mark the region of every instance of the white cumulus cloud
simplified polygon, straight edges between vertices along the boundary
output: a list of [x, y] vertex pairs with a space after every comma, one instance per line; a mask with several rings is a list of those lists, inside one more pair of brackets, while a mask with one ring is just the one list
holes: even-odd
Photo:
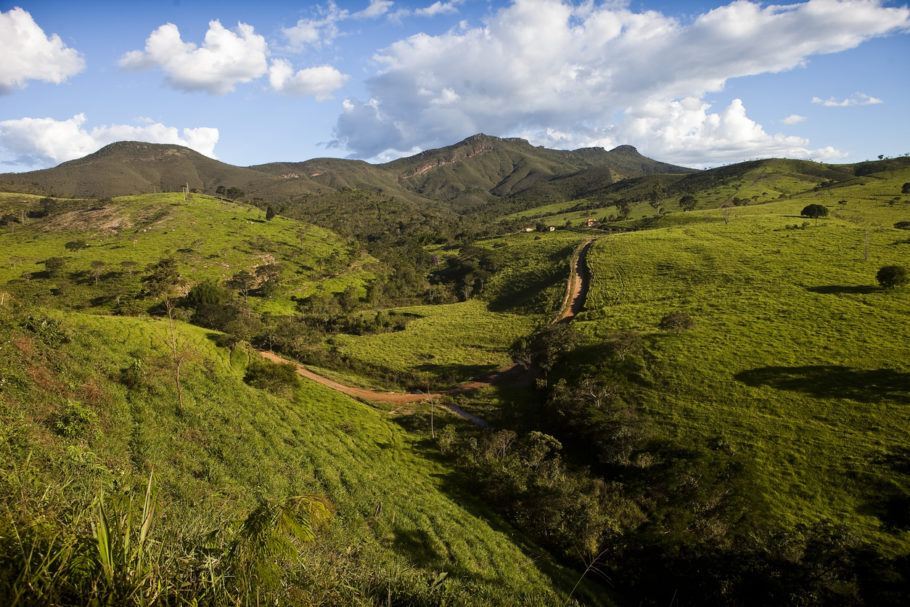
[[58, 84], [83, 70], [85, 63], [81, 55], [75, 50], [66, 46], [56, 33], [48, 37], [43, 30], [34, 20], [29, 12], [17, 7], [5, 12], [0, 12], [0, 95], [25, 86], [28, 80], [38, 80]]
[[723, 111], [711, 112], [710, 105], [698, 98], [690, 97], [668, 102], [649, 102], [627, 113], [627, 120], [616, 133], [624, 141], [633, 141], [644, 148], [660, 150], [662, 159], [684, 164], [702, 165], [718, 162], [730, 162], [756, 157], [774, 156], [823, 160], [831, 160], [845, 156], [842, 152], [832, 147], [812, 149], [807, 139], [801, 137], [767, 133], [761, 125], [749, 118], [742, 100], [734, 99]]
[[218, 128], [201, 127], [180, 129], [150, 120], [135, 125], [123, 124], [100, 125], [89, 129], [84, 125], [87, 121], [86, 115], [81, 113], [64, 120], [29, 117], [0, 121], [0, 148], [5, 156], [0, 162], [11, 165], [18, 169], [41, 168], [87, 155], [110, 143], [123, 140], [130, 140], [184, 145], [208, 156], [214, 157], [214, 150], [219, 138]]
[[806, 117], [798, 114], [790, 114], [781, 120], [781, 122], [787, 125], [792, 125], [799, 124], [806, 121]]
[[183, 41], [177, 25], [169, 23], [160, 26], [149, 35], [143, 51], [134, 50], [127, 53], [120, 60], [121, 68], [140, 69], [157, 66], [163, 71], [169, 83], [178, 89], [190, 91], [205, 91], [216, 94], [223, 94], [233, 91], [238, 84], [249, 82], [263, 76], [267, 71], [268, 46], [264, 37], [255, 33], [254, 27], [240, 22], [234, 30], [227, 29], [217, 20], [212, 20], [201, 45]]
[[857, 92], [847, 98], [839, 99], [832, 97], [825, 99], [816, 96], [812, 98], [812, 104], [821, 105], [825, 107], [850, 107], [859, 106], [878, 105], [884, 102], [880, 99], [861, 92]]
[[[704, 96], [721, 90], [729, 79], [792, 69], [805, 64], [812, 56], [848, 50], [871, 38], [910, 29], [910, 9], [886, 6], [879, 0], [813, 0], [784, 6], [739, 0], [684, 21], [653, 10], [635, 12], [624, 2], [572, 4], [565, 0], [516, 0], [479, 26], [457, 28], [438, 35], [418, 34], [394, 43], [376, 54], [377, 73], [368, 80], [369, 102], [352, 100], [337, 122], [335, 144], [360, 157], [373, 157], [393, 151], [442, 145], [478, 131], [508, 135], [524, 133], [540, 144], [552, 140], [546, 132], [561, 133], [565, 145], [613, 141], [638, 145], [646, 153], [683, 159], [750, 157], [800, 149], [812, 153], [807, 143], [768, 133], [748, 118], [740, 101], [718, 113], [708, 111]], [[643, 120], [661, 124], [660, 136], [651, 136], [634, 126]], [[660, 123], [660, 115], [691, 121], [688, 129]]]
[[284, 59], [275, 59], [271, 64], [269, 71], [269, 81], [272, 88], [277, 91], [297, 95], [312, 96], [319, 100], [325, 100], [345, 84], [348, 77], [333, 66], [326, 65], [311, 67], [295, 71], [290, 62]]

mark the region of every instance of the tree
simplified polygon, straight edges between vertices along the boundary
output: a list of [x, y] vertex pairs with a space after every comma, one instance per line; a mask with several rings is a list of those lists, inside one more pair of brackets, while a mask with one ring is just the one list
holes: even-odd
[[907, 182], [903, 184], [901, 192], [903, 194], [910, 194], [910, 182]]
[[627, 219], [631, 211], [631, 205], [628, 201], [623, 199], [617, 202], [616, 204], [620, 220], [624, 220]]
[[694, 196], [687, 194], [680, 198], [678, 205], [685, 211], [690, 211], [695, 209], [697, 202]]
[[255, 288], [257, 281], [256, 277], [250, 272], [246, 270], [242, 270], [233, 276], [226, 282], [226, 286], [231, 289], [236, 290], [241, 296], [245, 298], [251, 290]]
[[342, 293], [338, 294], [339, 304], [344, 312], [349, 313], [355, 310], [360, 304], [360, 298], [358, 290], [354, 285], [349, 285]]
[[63, 269], [66, 263], [66, 259], [61, 257], [52, 257], [44, 260], [45, 272], [48, 277], [56, 277]]
[[808, 205], [802, 209], [801, 214], [803, 217], [807, 217], [815, 219], [828, 216], [828, 208], [822, 205], [813, 203]]
[[650, 206], [656, 210], [660, 205], [660, 197], [661, 193], [658, 186], [655, 186], [649, 194], [649, 202]]
[[256, 268], [255, 273], [257, 279], [259, 283], [259, 293], [264, 296], [268, 296], [274, 293], [279, 287], [281, 283], [281, 265], [277, 263], [268, 263]]
[[910, 277], [906, 268], [898, 265], [889, 265], [880, 268], [876, 275], [877, 280], [883, 288], [890, 289], [905, 285], [910, 281]]
[[223, 330], [227, 324], [235, 319], [238, 314], [238, 308], [230, 291], [211, 281], [207, 281], [195, 285], [182, 300], [181, 305], [194, 310], [190, 322], [204, 327]]
[[245, 191], [233, 186], [226, 189], [224, 193], [224, 196], [230, 199], [235, 200], [241, 198], [245, 195]]
[[177, 267], [176, 261], [172, 258], [164, 258], [155, 263], [148, 265], [146, 269], [149, 273], [141, 279], [145, 286], [145, 290], [148, 295], [154, 297], [158, 297], [163, 296], [167, 299], [171, 295], [171, 291], [181, 284], [182, 280]]
[[100, 280], [105, 268], [105, 262], [100, 260], [93, 260], [90, 264], [90, 275], [93, 281], [93, 283], [97, 285]]
[[270, 205], [268, 205], [266, 211], [266, 215], [265, 217], [267, 221], [271, 221], [276, 215], [277, 214], [274, 208]]

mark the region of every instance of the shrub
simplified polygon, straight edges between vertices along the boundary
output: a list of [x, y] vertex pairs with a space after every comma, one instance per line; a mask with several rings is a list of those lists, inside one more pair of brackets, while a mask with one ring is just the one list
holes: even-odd
[[910, 220], [906, 220], [904, 221], [895, 222], [894, 227], [898, 229], [909, 230], [910, 230]]
[[247, 369], [243, 380], [251, 386], [278, 394], [285, 394], [296, 388], [299, 382], [295, 367], [290, 364], [277, 364], [264, 360], [253, 362]]
[[687, 194], [680, 198], [678, 203], [680, 207], [685, 211], [689, 211], [693, 210], [696, 206], [697, 202], [694, 196]]
[[142, 360], [134, 355], [131, 359], [129, 364], [120, 370], [120, 383], [126, 387], [132, 389], [140, 387], [143, 383], [145, 373]]
[[66, 259], [61, 257], [52, 257], [44, 260], [45, 272], [48, 277], [54, 277], [58, 275], [66, 265]]
[[56, 347], [69, 342], [69, 338], [63, 329], [59, 321], [55, 319], [46, 317], [36, 317], [31, 315], [22, 323], [22, 327], [37, 335], [40, 340], [50, 347]]
[[66, 438], [80, 438], [85, 436], [93, 424], [97, 421], [97, 417], [95, 413], [80, 403], [73, 401], [67, 401], [66, 405], [54, 421], [53, 426], [54, 431], [59, 435]]
[[828, 210], [825, 206], [818, 204], [810, 204], [802, 209], [801, 214], [802, 216], [816, 219], [828, 216]]
[[675, 332], [681, 332], [693, 328], [695, 323], [689, 314], [679, 311], [672, 312], [662, 317], [659, 323], [659, 329]]
[[910, 182], [907, 182], [903, 184], [901, 192], [903, 194], [910, 194]]
[[66, 242], [64, 245], [65, 248], [70, 251], [77, 251], [83, 249], [88, 248], [89, 245], [83, 240], [74, 240]]
[[879, 269], [876, 276], [878, 283], [884, 288], [895, 288], [907, 284], [910, 280], [906, 267], [895, 265], [888, 265]]

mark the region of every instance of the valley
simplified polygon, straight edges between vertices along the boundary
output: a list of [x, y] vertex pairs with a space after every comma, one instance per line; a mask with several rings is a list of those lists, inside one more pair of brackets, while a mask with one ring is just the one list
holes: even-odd
[[[631, 147], [548, 150], [518, 139], [477, 135], [455, 145], [382, 164], [328, 158], [236, 168], [178, 146], [122, 142], [52, 169], [0, 176], [0, 557], [0, 592], [20, 603], [68, 604], [88, 595], [116, 604], [241, 604], [261, 599], [278, 604], [524, 605], [809, 604], [820, 602], [900, 604], [905, 597], [910, 536], [910, 350], [910, 290], [880, 272], [910, 265], [910, 159], [904, 157], [844, 165], [772, 158], [697, 171], [648, 159]], [[100, 522], [114, 526], [118, 553], [130, 565], [101, 585], [82, 572], [96, 562]]]

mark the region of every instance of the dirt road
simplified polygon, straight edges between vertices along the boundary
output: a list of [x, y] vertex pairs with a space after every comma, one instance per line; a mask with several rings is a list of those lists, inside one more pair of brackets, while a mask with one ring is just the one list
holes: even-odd
[[[387, 391], [380, 391], [346, 385], [313, 372], [301, 364], [269, 351], [258, 351], [264, 358], [279, 364], [290, 364], [294, 366], [298, 374], [304, 377], [329, 388], [360, 400], [376, 403], [405, 404], [441, 399], [445, 394], [451, 394], [469, 391], [489, 385], [478, 382], [467, 382], [445, 392], [414, 393]], [[447, 403], [444, 406], [460, 417], [480, 427], [484, 427], [488, 425], [486, 421], [465, 411], [456, 405]]]
[[554, 324], [560, 322], [568, 322], [583, 309], [590, 282], [590, 277], [586, 263], [587, 254], [596, 239], [590, 239], [581, 245], [573, 256], [566, 292], [560, 311], [554, 320]]
[[[283, 357], [271, 351], [258, 351], [263, 357], [276, 363], [294, 365], [298, 374], [319, 384], [357, 399], [373, 403], [408, 404], [440, 399], [444, 396], [474, 391], [503, 382], [518, 383], [529, 380], [529, 373], [517, 365], [512, 365], [487, 376], [461, 383], [450, 389], [442, 392], [415, 393], [388, 391], [381, 391], [346, 385], [313, 372], [301, 364]], [[569, 322], [583, 307], [589, 286], [590, 278], [586, 264], [586, 255], [595, 240], [591, 239], [582, 244], [573, 256], [565, 297], [560, 310], [553, 322]], [[480, 427], [488, 426], [486, 421], [465, 411], [456, 405], [447, 403], [443, 405], [458, 416]]]

